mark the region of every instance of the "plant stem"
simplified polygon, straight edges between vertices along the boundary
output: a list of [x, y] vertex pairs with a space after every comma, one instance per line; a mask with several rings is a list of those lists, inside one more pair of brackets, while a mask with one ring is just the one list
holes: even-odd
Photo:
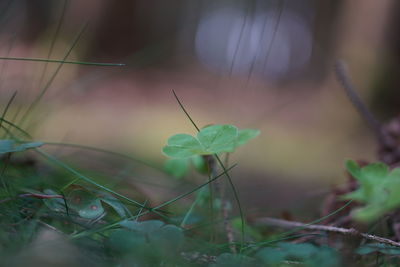
[[260, 224], [264, 225], [275, 226], [285, 228], [295, 228], [299, 227], [303, 229], [310, 230], [315, 230], [322, 231], [333, 232], [345, 235], [358, 236], [368, 240], [371, 240], [376, 242], [393, 246], [400, 247], [400, 243], [383, 237], [378, 236], [360, 232], [353, 228], [343, 228], [331, 226], [321, 225], [310, 225], [302, 222], [290, 221], [267, 217], [263, 217], [265, 218], [260, 218], [256, 220], [256, 224]]
[[[234, 236], [232, 227], [229, 218], [228, 201], [223, 199], [222, 193], [221, 186], [219, 181], [216, 181], [212, 184], [214, 184], [214, 189], [216, 198], [220, 200], [220, 206], [224, 223], [224, 227], [229, 245], [230, 249], [233, 254], [237, 253], [236, 249]], [[208, 157], [208, 164], [210, 172], [210, 178], [213, 177], [217, 176], [217, 163], [214, 157]]]

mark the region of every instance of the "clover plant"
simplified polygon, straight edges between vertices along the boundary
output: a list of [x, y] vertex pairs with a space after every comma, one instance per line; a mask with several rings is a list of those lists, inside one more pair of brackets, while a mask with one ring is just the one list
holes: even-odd
[[202, 173], [207, 172], [207, 166], [203, 157], [202, 156], [234, 152], [236, 148], [245, 144], [250, 140], [258, 136], [260, 132], [259, 130], [251, 129], [247, 129], [239, 130], [236, 126], [226, 124], [224, 125], [214, 125], [208, 126], [202, 129], [194, 136], [187, 134], [176, 134], [167, 139], [167, 145], [162, 148], [163, 154], [170, 158], [164, 166], [166, 171], [170, 174], [178, 178], [183, 177], [187, 172], [189, 168], [189, 164], [192, 163], [196, 170]]
[[400, 207], [400, 168], [395, 168], [391, 171], [385, 163], [373, 163], [363, 167], [361, 167], [355, 162], [350, 160], [346, 162], [346, 167], [348, 171], [359, 183], [359, 188], [355, 191], [345, 195], [342, 199], [351, 199], [366, 205], [354, 211], [354, 218], [359, 221], [366, 222], [372, 221], [378, 219], [383, 215]]

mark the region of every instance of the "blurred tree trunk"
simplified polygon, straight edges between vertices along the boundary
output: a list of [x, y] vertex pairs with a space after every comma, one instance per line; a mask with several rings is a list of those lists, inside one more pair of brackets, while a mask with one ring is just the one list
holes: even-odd
[[400, 70], [400, 2], [395, 0], [389, 12], [388, 25], [385, 36], [385, 53], [381, 53], [380, 63], [376, 71], [376, 77], [372, 84], [373, 92], [373, 104], [374, 112], [379, 114], [382, 118], [386, 120], [400, 114], [400, 78], [399, 74]]
[[377, 90], [374, 85], [380, 78], [379, 70], [384, 54], [387, 48], [386, 38], [388, 25], [389, 25], [390, 19], [396, 0], [356, 0], [352, 1], [343, 1], [340, 23], [337, 28], [338, 33], [338, 37], [337, 57], [346, 61], [349, 67], [349, 72], [360, 95], [368, 102], [372, 102], [371, 94]]

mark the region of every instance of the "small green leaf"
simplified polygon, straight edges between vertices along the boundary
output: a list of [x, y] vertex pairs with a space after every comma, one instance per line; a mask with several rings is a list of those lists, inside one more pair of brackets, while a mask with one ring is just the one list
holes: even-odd
[[256, 137], [260, 134], [260, 132], [259, 130], [251, 129], [242, 129], [244, 130], [239, 130], [237, 140], [237, 145], [240, 146], [245, 144], [250, 140]]
[[168, 145], [163, 148], [163, 152], [166, 156], [174, 158], [184, 158], [199, 154], [204, 153], [204, 150], [197, 139], [190, 135], [186, 134], [178, 134], [171, 137], [167, 140], [167, 144]]
[[358, 179], [360, 176], [360, 168], [358, 164], [354, 161], [352, 160], [348, 160], [345, 162], [345, 166], [347, 170], [354, 178]]
[[369, 204], [362, 208], [356, 209], [353, 212], [353, 214], [354, 218], [360, 222], [370, 222], [375, 220], [379, 218], [383, 215], [388, 211], [385, 207], [385, 205], [380, 206], [375, 203], [371, 204]]
[[101, 191], [97, 190], [95, 192], [100, 200], [105, 203], [112, 207], [119, 216], [123, 218], [127, 217], [127, 208], [116, 198], [109, 193], [105, 191]]
[[287, 254], [293, 257], [301, 259], [305, 259], [309, 258], [314, 254], [318, 253], [319, 250], [320, 249], [312, 244], [308, 243], [293, 244], [295, 243], [280, 242], [282, 243], [279, 243], [279, 247], [283, 250], [287, 252]]
[[266, 248], [262, 248], [261, 250], [257, 252], [256, 257], [262, 261], [264, 263], [271, 265], [276, 265], [280, 263], [285, 260], [286, 255], [287, 255], [286, 251], [275, 249], [277, 248], [267, 247]]
[[392, 255], [400, 255], [400, 248], [392, 246], [386, 244], [376, 243], [370, 243], [372, 244], [368, 244], [360, 246], [355, 252], [360, 255], [364, 255], [369, 254], [375, 252], [379, 252], [383, 254]]
[[68, 202], [70, 208], [78, 212], [79, 216], [83, 218], [90, 219], [95, 219], [104, 213], [104, 209], [99, 199], [91, 193], [85, 190], [79, 189], [75, 189], [69, 193], [67, 198]]
[[261, 249], [256, 255], [256, 257], [266, 264], [274, 266], [282, 266], [277, 264], [279, 264], [286, 260], [298, 261], [303, 266], [317, 267], [322, 266], [328, 266], [332, 267], [341, 266], [337, 252], [330, 248], [324, 246], [318, 247], [312, 244], [308, 243], [304, 243], [296, 244], [284, 242], [280, 242], [274, 247], [269, 247]]
[[359, 188], [352, 192], [343, 196], [343, 199], [352, 199], [364, 204], [366, 205], [358, 209], [354, 210], [353, 214], [355, 219], [361, 222], [369, 222], [377, 219], [386, 213], [400, 207], [400, 169], [396, 168], [389, 172], [388, 166], [382, 163], [373, 163], [361, 168], [353, 161], [347, 161], [346, 164], [347, 169], [359, 182]]
[[231, 125], [214, 125], [202, 129], [197, 135], [197, 137], [200, 142], [207, 151], [207, 154], [215, 154], [223, 152], [233, 152], [235, 148], [236, 144], [236, 140], [238, 135], [238, 130], [235, 126]]
[[173, 158], [167, 160], [164, 165], [164, 170], [169, 174], [179, 179], [183, 177], [187, 174], [189, 165], [189, 161], [188, 158]]
[[191, 157], [191, 161], [194, 167], [199, 173], [204, 174], [208, 173], [208, 167], [206, 162], [203, 156], [197, 155]]
[[379, 163], [373, 163], [361, 168], [360, 174], [363, 179], [369, 179], [367, 180], [373, 179], [371, 180], [378, 179], [385, 179], [388, 174], [389, 174], [389, 170], [388, 166], [383, 163], [377, 162]]

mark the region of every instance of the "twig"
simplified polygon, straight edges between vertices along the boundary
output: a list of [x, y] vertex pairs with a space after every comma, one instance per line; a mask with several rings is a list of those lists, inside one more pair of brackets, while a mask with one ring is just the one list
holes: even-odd
[[344, 89], [346, 93], [348, 98], [354, 106], [361, 116], [366, 121], [368, 125], [374, 132], [378, 140], [383, 144], [385, 144], [385, 141], [382, 132], [380, 123], [376, 119], [361, 99], [357, 93], [348, 73], [346, 65], [343, 61], [340, 60], [335, 63], [335, 71], [337, 79]]
[[312, 225], [304, 223], [273, 218], [265, 217], [256, 220], [256, 224], [261, 224], [280, 227], [285, 228], [297, 228], [309, 230], [317, 230], [322, 231], [333, 232], [345, 235], [359, 236], [365, 239], [375, 241], [379, 243], [391, 245], [396, 247], [400, 247], [400, 243], [383, 237], [378, 236], [360, 232], [353, 228], [347, 229], [349, 228], [341, 228], [332, 226], [318, 225]]
[[[29, 198], [29, 197], [41, 199], [61, 198], [64, 199], [64, 196], [60, 195], [49, 195], [45, 194], [31, 193], [27, 193], [25, 194], [21, 194], [16, 197], [19, 198]], [[0, 199], [0, 203], [2, 203], [10, 201], [14, 199], [15, 198], [6, 198], [1, 200]]]
[[51, 195], [36, 193], [25, 193], [27, 194], [22, 194], [18, 195], [18, 197], [23, 198], [30, 197], [42, 199], [59, 198], [64, 198], [64, 196], [62, 195]]

